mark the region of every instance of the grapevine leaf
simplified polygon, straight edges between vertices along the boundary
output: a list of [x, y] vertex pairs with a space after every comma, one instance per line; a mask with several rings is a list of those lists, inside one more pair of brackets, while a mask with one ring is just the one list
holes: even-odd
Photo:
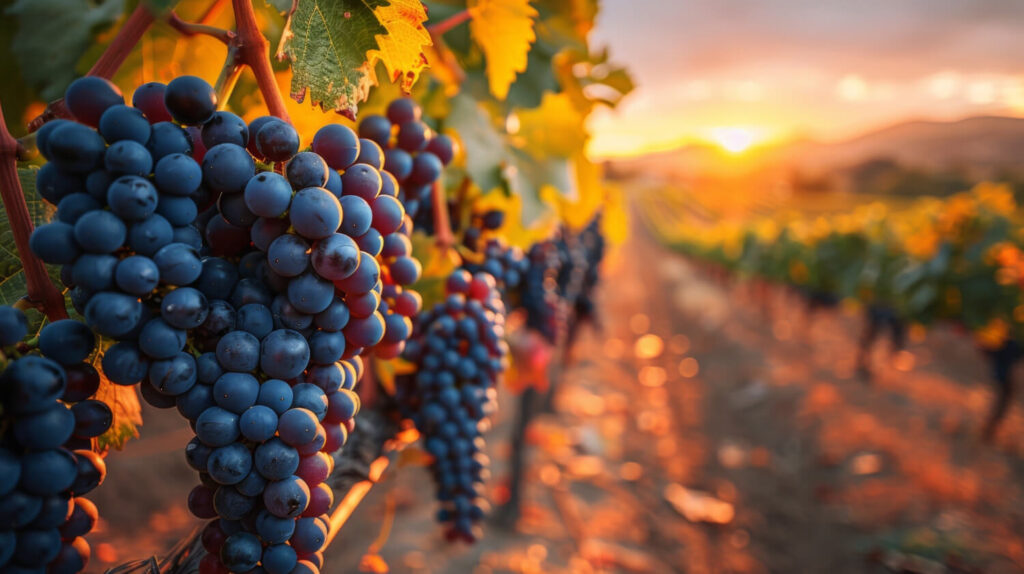
[[427, 62], [424, 49], [432, 45], [430, 36], [423, 24], [427, 17], [424, 6], [420, 0], [391, 0], [390, 5], [378, 7], [375, 12], [383, 26], [388, 30], [388, 34], [378, 37], [379, 49], [369, 51], [371, 66], [379, 59], [385, 66], [392, 82], [399, 83], [403, 91], [409, 92]]
[[490, 117], [477, 103], [473, 98], [465, 94], [460, 94], [451, 99], [451, 109], [446, 125], [457, 132], [466, 155], [466, 170], [472, 180], [486, 193], [503, 186], [502, 167], [508, 150], [503, 137], [492, 124]]
[[491, 92], [497, 99], [504, 101], [517, 74], [526, 71], [530, 46], [536, 39], [534, 28], [534, 20], [538, 15], [537, 10], [530, 5], [528, 0], [471, 0], [466, 4], [471, 17], [470, 32], [485, 54], [487, 74]]
[[568, 158], [586, 145], [587, 137], [584, 127], [584, 118], [567, 94], [546, 93], [539, 108], [518, 111], [518, 117], [520, 126], [517, 136], [526, 142], [524, 148], [533, 156], [541, 159], [550, 156]]
[[413, 287], [421, 296], [423, 301], [423, 308], [432, 308], [434, 304], [443, 301], [445, 296], [445, 282], [447, 278], [462, 262], [454, 250], [443, 250], [437, 246], [436, 239], [418, 230], [412, 234], [411, 238], [413, 257], [423, 263], [423, 272], [420, 279]]
[[281, 13], [289, 12], [292, 8], [293, 4], [292, 0], [266, 0], [267, 5], [272, 7]]
[[100, 374], [100, 385], [94, 398], [107, 404], [111, 408], [113, 415], [111, 428], [98, 438], [99, 451], [102, 452], [110, 448], [121, 450], [128, 441], [139, 436], [138, 428], [143, 424], [141, 408], [135, 384], [127, 386], [113, 383], [102, 373], [101, 362], [105, 349], [101, 344], [101, 349], [94, 356], [92, 364]]
[[75, 66], [80, 56], [94, 41], [95, 33], [115, 22], [122, 12], [124, 5], [123, 0], [18, 0], [6, 9], [5, 14], [18, 20], [18, 28], [11, 42], [11, 52], [18, 63], [25, 81], [38, 91], [43, 100], [52, 100], [61, 96], [65, 88], [76, 76]]
[[374, 65], [378, 60], [382, 61], [392, 79], [401, 82], [403, 89], [408, 90], [426, 64], [423, 48], [430, 45], [429, 35], [422, 24], [427, 18], [421, 4], [414, 0], [300, 0], [294, 12], [290, 15], [277, 57], [291, 60], [293, 72], [291, 96], [301, 103], [308, 93], [313, 104], [332, 109], [354, 119], [358, 104], [366, 99], [372, 86], [376, 84]]
[[511, 192], [522, 198], [522, 218], [524, 226], [529, 226], [552, 212], [552, 205], [543, 199], [547, 194], [567, 196], [575, 199], [576, 195], [570, 163], [567, 159], [555, 158], [540, 160], [521, 150], [514, 149], [511, 156], [512, 162], [507, 171]]
[[376, 7], [384, 5], [384, 1], [360, 0], [300, 0], [296, 9], [289, 18], [278, 54], [279, 59], [289, 58], [292, 62], [293, 76], [291, 87], [292, 97], [300, 102], [304, 100], [307, 90], [313, 104], [331, 108], [354, 119], [358, 103], [365, 100], [373, 83], [372, 67], [367, 60], [367, 54], [378, 47], [375, 36], [388, 33], [373, 11]]
[[[21, 263], [14, 240], [14, 235], [5, 210], [0, 210], [0, 305], [12, 305], [25, 295], [27, 286]], [[41, 199], [37, 192], [35, 182], [36, 168], [18, 168], [18, 174], [22, 189], [33, 225], [37, 226], [50, 220], [54, 211], [53, 207]], [[37, 325], [33, 322], [33, 330]]]

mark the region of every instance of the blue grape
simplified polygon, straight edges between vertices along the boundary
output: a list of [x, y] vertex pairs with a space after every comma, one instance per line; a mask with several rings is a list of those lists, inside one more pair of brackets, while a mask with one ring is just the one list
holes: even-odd
[[[74, 421], [74, 435], [78, 437], [91, 438], [100, 436], [112, 426], [113, 414], [111, 408], [105, 403], [99, 400], [89, 399], [75, 404], [71, 408]], [[75, 493], [82, 494], [81, 490]]]
[[193, 286], [200, 291], [209, 299], [225, 299], [229, 297], [238, 280], [239, 276], [235, 265], [223, 259], [216, 257], [207, 257], [202, 260], [202, 270], [200, 276], [195, 282]]
[[196, 436], [206, 445], [212, 447], [220, 447], [233, 443], [240, 435], [238, 415], [220, 407], [214, 406], [201, 413], [196, 422], [195, 428]]
[[84, 313], [87, 323], [99, 334], [116, 338], [130, 333], [139, 322], [142, 316], [142, 305], [136, 298], [122, 293], [107, 291], [98, 293], [91, 298], [85, 308]]
[[378, 115], [368, 115], [363, 118], [358, 127], [358, 135], [362, 138], [368, 139], [378, 144], [383, 148], [388, 146], [391, 133], [391, 123], [386, 117]]
[[252, 225], [259, 217], [251, 211], [246, 204], [243, 194], [222, 194], [218, 200], [217, 205], [218, 211], [224, 219], [233, 225], [246, 228]]
[[142, 329], [138, 337], [139, 347], [147, 356], [157, 359], [168, 359], [183, 350], [188, 338], [185, 330], [173, 327], [161, 317], [149, 321]]
[[28, 321], [26, 316], [21, 310], [8, 306], [0, 306], [0, 347], [12, 345], [24, 338], [28, 331]]
[[227, 372], [217, 379], [213, 387], [215, 401], [217, 405], [233, 413], [240, 415], [256, 403], [260, 385], [255, 377], [247, 373]]
[[77, 79], [70, 84], [64, 94], [64, 103], [70, 113], [79, 121], [89, 126], [95, 127], [99, 125], [103, 113], [111, 107], [124, 104], [124, 98], [119, 88], [108, 80], [95, 76], [86, 76]]
[[80, 256], [71, 268], [71, 276], [75, 285], [88, 291], [93, 292], [112, 289], [114, 283], [114, 274], [119, 261], [113, 255], [103, 254], [91, 254], [87, 253]]
[[309, 500], [309, 489], [305, 482], [295, 476], [291, 476], [284, 479], [269, 483], [263, 494], [263, 500], [267, 510], [272, 514], [279, 517], [298, 517], [307, 507]]
[[222, 367], [229, 371], [244, 372], [249, 372], [254, 370], [260, 362], [260, 341], [251, 334], [244, 331], [230, 331], [219, 340], [216, 346], [216, 355]]
[[322, 127], [316, 132], [311, 146], [314, 153], [318, 154], [332, 170], [341, 170], [346, 169], [355, 162], [356, 158], [360, 155], [360, 142], [354, 131], [342, 124], [329, 124]]
[[39, 226], [35, 229], [30, 237], [30, 247], [34, 254], [47, 263], [56, 264], [66, 264], [73, 263], [78, 257], [81, 251], [74, 234], [74, 226], [60, 222], [53, 222]]
[[159, 122], [151, 126], [152, 132], [146, 146], [149, 151], [154, 162], [158, 163], [163, 157], [173, 154], [179, 154], [192, 155], [192, 144], [186, 131], [171, 122]]
[[342, 210], [343, 216], [342, 224], [339, 230], [350, 237], [355, 238], [363, 235], [371, 228], [373, 217], [372, 209], [367, 201], [360, 197], [353, 195], [344, 195], [339, 201]]
[[383, 184], [379, 171], [370, 165], [362, 164], [355, 164], [345, 171], [342, 177], [342, 184], [343, 194], [347, 196], [358, 196], [369, 202], [375, 199], [380, 193]]
[[425, 124], [417, 120], [411, 120], [400, 124], [396, 143], [398, 148], [411, 152], [416, 152], [425, 149], [430, 135], [430, 130]]
[[177, 196], [189, 196], [199, 190], [202, 180], [202, 168], [193, 158], [183, 153], [171, 153], [163, 157], [156, 163], [154, 171], [154, 183], [161, 193]]
[[359, 140], [359, 156], [356, 158], [355, 163], [367, 164], [380, 171], [383, 168], [384, 160], [384, 153], [382, 147], [372, 140], [363, 138]]
[[[36, 188], [40, 196], [45, 200], [53, 204], [58, 204], [64, 197], [75, 193], [88, 192], [88, 177], [83, 180], [81, 174], [70, 173], [63, 170], [53, 163], [45, 163], [38, 171], [36, 177]], [[101, 170], [93, 173], [107, 173]], [[104, 185], [103, 190], [105, 196], [106, 187]]]
[[299, 447], [310, 443], [313, 439], [317, 432], [318, 422], [317, 415], [309, 409], [294, 407], [280, 415], [278, 429], [279, 436], [284, 443], [292, 446]]
[[149, 367], [149, 360], [142, 353], [134, 343], [120, 342], [115, 344], [106, 351], [102, 359], [102, 369], [107, 378], [116, 384], [125, 385], [131, 385], [137, 383], [146, 377]]
[[299, 136], [294, 127], [283, 121], [273, 118], [261, 127], [256, 135], [256, 147], [259, 155], [269, 161], [280, 162], [291, 160], [298, 152], [300, 141]]
[[246, 438], [253, 441], [260, 442], [266, 441], [273, 437], [276, 431], [278, 420], [277, 414], [270, 407], [262, 405], [254, 405], [249, 408], [241, 415], [240, 422], [240, 427], [242, 435]]
[[217, 100], [216, 94], [211, 86], [203, 79], [193, 76], [180, 76], [168, 83], [165, 89], [164, 102], [168, 111], [175, 120], [186, 125], [201, 125], [210, 119], [216, 110]]
[[209, 311], [208, 301], [204, 294], [198, 290], [190, 287], [182, 287], [172, 291], [166, 295], [161, 303], [161, 315], [168, 324], [179, 329], [193, 329], [204, 323]]
[[164, 97], [166, 89], [166, 85], [158, 82], [149, 82], [137, 87], [132, 96], [132, 106], [142, 111], [151, 123], [170, 121], [173, 119], [168, 111], [164, 102]]
[[153, 256], [153, 260], [160, 271], [161, 281], [168, 284], [177, 285], [188, 285], [198, 279], [202, 271], [202, 264], [195, 249], [181, 243], [171, 243], [159, 249]]
[[215, 146], [207, 151], [202, 163], [203, 181], [212, 191], [224, 193], [235, 193], [242, 192], [249, 180], [253, 177], [255, 170], [255, 165], [252, 158], [244, 147], [230, 143], [224, 143]]
[[46, 357], [54, 360], [64, 365], [72, 365], [84, 361], [96, 348], [96, 337], [89, 328], [81, 322], [69, 319], [64, 319], [47, 324], [41, 331], [39, 337], [39, 349]]
[[330, 364], [340, 360], [344, 352], [346, 343], [344, 336], [341, 332], [319, 331], [311, 336], [309, 340], [310, 352], [310, 362], [316, 364]]
[[256, 502], [254, 498], [242, 494], [233, 486], [221, 486], [215, 491], [213, 503], [218, 515], [223, 519], [230, 520], [240, 520], [246, 517], [254, 508]]
[[104, 155], [104, 164], [107, 171], [115, 175], [128, 175], [145, 176], [152, 172], [153, 158], [144, 145], [132, 140], [121, 140], [109, 146]]
[[215, 405], [213, 398], [213, 393], [212, 386], [208, 384], [202, 384], [197, 381], [197, 384], [193, 384], [191, 388], [175, 397], [175, 404], [180, 414], [191, 421], [195, 421], [202, 412]]
[[292, 277], [300, 275], [308, 268], [310, 259], [310, 245], [303, 239], [297, 235], [286, 234], [279, 237], [271, 243], [267, 252], [267, 263], [273, 271], [285, 277]]
[[237, 320], [236, 325], [239, 330], [246, 331], [261, 339], [273, 330], [273, 318], [269, 309], [264, 305], [256, 303], [252, 303], [241, 306], [237, 311]]
[[120, 248], [125, 241], [127, 234], [127, 229], [124, 222], [113, 213], [106, 211], [97, 210], [83, 214], [76, 222], [74, 228], [75, 240], [84, 251], [94, 253], [111, 253]]
[[253, 468], [253, 458], [249, 450], [243, 443], [233, 442], [213, 449], [209, 456], [207, 463], [207, 469], [210, 475], [218, 484], [227, 485], [233, 485], [242, 481]]
[[297, 554], [295, 549], [291, 546], [287, 544], [274, 544], [263, 549], [261, 564], [264, 570], [269, 574], [290, 574], [297, 564]]
[[298, 190], [308, 188], [322, 187], [327, 182], [329, 167], [322, 157], [312, 152], [302, 152], [295, 155], [286, 165], [285, 174], [293, 189]]
[[197, 369], [195, 359], [191, 354], [184, 352], [178, 352], [166, 359], [153, 361], [148, 371], [149, 383], [161, 394], [176, 397], [188, 392], [197, 384]]
[[283, 413], [291, 407], [293, 400], [293, 392], [291, 386], [279, 379], [269, 379], [261, 384], [257, 400], [257, 404], [266, 406], [272, 409], [275, 413], [279, 415]]
[[288, 541], [291, 537], [295, 529], [296, 521], [289, 517], [279, 517], [264, 509], [259, 511], [255, 520], [256, 532], [265, 543], [270, 544], [280, 544]]
[[201, 131], [202, 141], [207, 150], [222, 143], [231, 143], [243, 147], [247, 146], [249, 135], [248, 127], [242, 118], [228, 111], [218, 111], [213, 113], [212, 117], [203, 124]]
[[419, 106], [411, 98], [399, 98], [390, 102], [386, 110], [387, 119], [393, 124], [398, 125], [408, 122], [419, 120], [422, 112]]
[[191, 224], [196, 218], [198, 214], [198, 210], [194, 201], [188, 197], [174, 196], [165, 194], [159, 197], [159, 201], [156, 207], [156, 213], [160, 215], [164, 218], [173, 226], [183, 226]]
[[287, 233], [289, 226], [289, 222], [285, 219], [268, 218], [260, 217], [255, 221], [250, 229], [250, 237], [254, 246], [261, 251], [268, 251], [273, 241]]
[[174, 234], [172, 225], [163, 217], [155, 214], [142, 221], [133, 224], [128, 232], [128, 246], [138, 254], [151, 257], [159, 250], [173, 241]]
[[262, 217], [274, 218], [279, 217], [287, 211], [292, 197], [292, 187], [282, 175], [271, 172], [263, 172], [250, 179], [244, 190], [244, 197], [245, 203], [251, 212]]
[[102, 205], [88, 193], [70, 193], [60, 200], [57, 208], [56, 217], [58, 221], [73, 225], [81, 215], [94, 210], [101, 209]]
[[263, 339], [259, 359], [260, 367], [268, 376], [285, 380], [292, 379], [300, 375], [307, 366], [310, 352], [306, 339], [298, 332], [288, 329], [279, 329], [272, 332]]
[[114, 181], [108, 189], [107, 200], [112, 212], [122, 219], [128, 221], [143, 221], [156, 211], [158, 200], [157, 191], [149, 181], [135, 175], [125, 175]]
[[288, 286], [288, 298], [293, 307], [303, 313], [316, 314], [326, 309], [334, 299], [334, 284], [312, 272], [307, 272], [292, 280]]
[[14, 421], [13, 428], [14, 437], [21, 446], [28, 449], [39, 450], [54, 449], [63, 445], [71, 436], [75, 428], [75, 418], [72, 412], [65, 404], [54, 401], [47, 409], [20, 417]]
[[391, 173], [399, 182], [403, 182], [409, 177], [412, 172], [413, 166], [413, 159], [411, 155], [404, 150], [396, 148], [390, 148], [385, 150], [384, 169]]
[[55, 495], [71, 487], [77, 475], [77, 468], [74, 455], [69, 451], [61, 448], [24, 453], [22, 460], [22, 470], [19, 485], [25, 492], [39, 496]]

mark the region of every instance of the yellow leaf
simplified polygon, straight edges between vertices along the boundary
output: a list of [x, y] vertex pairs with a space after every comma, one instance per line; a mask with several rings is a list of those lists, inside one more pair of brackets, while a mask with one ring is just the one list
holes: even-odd
[[408, 92], [416, 81], [420, 73], [427, 64], [424, 49], [432, 45], [430, 36], [423, 24], [427, 19], [425, 7], [420, 0], [391, 0], [390, 4], [377, 7], [374, 13], [389, 33], [376, 35], [379, 49], [369, 51], [367, 56], [372, 66], [379, 59], [385, 66], [392, 82], [399, 83], [402, 89]]
[[567, 94], [545, 93], [540, 107], [517, 112], [519, 123], [517, 139], [522, 140], [520, 147], [535, 157], [542, 159], [552, 156], [566, 158], [571, 157], [586, 146], [587, 134], [584, 128], [584, 117]]
[[471, 16], [470, 28], [471, 34], [484, 52], [487, 63], [487, 74], [491, 92], [498, 100], [504, 100], [517, 74], [527, 70], [527, 55], [531, 45], [536, 39], [533, 20], [539, 13], [529, 4], [528, 0], [471, 0], [466, 4]]

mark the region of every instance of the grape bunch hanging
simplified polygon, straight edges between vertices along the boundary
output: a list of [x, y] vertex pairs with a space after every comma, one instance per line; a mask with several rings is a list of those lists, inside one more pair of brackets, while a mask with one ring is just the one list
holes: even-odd
[[300, 138], [292, 126], [274, 117], [261, 117], [248, 124], [230, 111], [216, 111], [216, 96], [205, 80], [185, 75], [166, 84], [141, 85], [129, 107], [116, 87], [99, 78], [83, 78], [70, 85], [64, 101], [76, 121], [51, 121], [37, 133], [38, 148], [48, 161], [36, 178], [42, 197], [58, 206], [55, 221], [41, 226], [31, 235], [31, 250], [45, 262], [61, 266], [61, 277], [85, 323], [70, 322], [109, 345], [101, 359], [103, 374], [115, 385], [139, 385], [143, 398], [157, 408], [175, 408], [189, 421], [196, 435], [186, 448], [186, 457], [201, 479], [188, 498], [189, 510], [205, 520], [203, 572], [247, 572], [259, 566], [268, 573], [319, 572], [328, 531], [326, 516], [334, 496], [326, 482], [333, 468], [332, 454], [344, 445], [361, 404], [353, 390], [363, 371], [367, 352], [393, 358], [402, 352], [421, 302], [409, 286], [419, 278], [420, 264], [411, 255], [411, 220], [405, 213], [395, 178], [380, 170], [380, 155], [342, 124], [327, 125], [317, 132], [308, 151], [300, 151]]

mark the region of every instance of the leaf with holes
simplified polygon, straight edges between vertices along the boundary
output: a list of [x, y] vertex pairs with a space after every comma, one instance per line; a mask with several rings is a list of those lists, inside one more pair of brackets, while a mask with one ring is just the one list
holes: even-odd
[[471, 17], [470, 30], [473, 37], [484, 52], [487, 62], [487, 72], [491, 93], [500, 100], [504, 100], [517, 74], [526, 70], [531, 45], [536, 39], [534, 28], [534, 21], [538, 15], [537, 10], [531, 6], [527, 0], [470, 0], [467, 5]]
[[4, 11], [5, 16], [17, 21], [17, 29], [10, 44], [10, 53], [17, 61], [25, 81], [38, 91], [44, 101], [60, 98], [69, 83], [76, 78], [76, 66], [82, 53], [94, 42], [96, 33], [114, 23], [122, 13], [125, 3], [121, 0], [17, 0]]
[[291, 60], [293, 73], [291, 88], [293, 98], [301, 102], [308, 95], [312, 103], [326, 109], [332, 109], [350, 118], [355, 118], [358, 104], [366, 99], [372, 86], [376, 84], [374, 65], [378, 60], [383, 62], [390, 76], [408, 91], [426, 63], [423, 48], [430, 45], [429, 35], [422, 24], [427, 18], [420, 2], [412, 0], [335, 0], [300, 0], [290, 17], [277, 54], [278, 58]]

